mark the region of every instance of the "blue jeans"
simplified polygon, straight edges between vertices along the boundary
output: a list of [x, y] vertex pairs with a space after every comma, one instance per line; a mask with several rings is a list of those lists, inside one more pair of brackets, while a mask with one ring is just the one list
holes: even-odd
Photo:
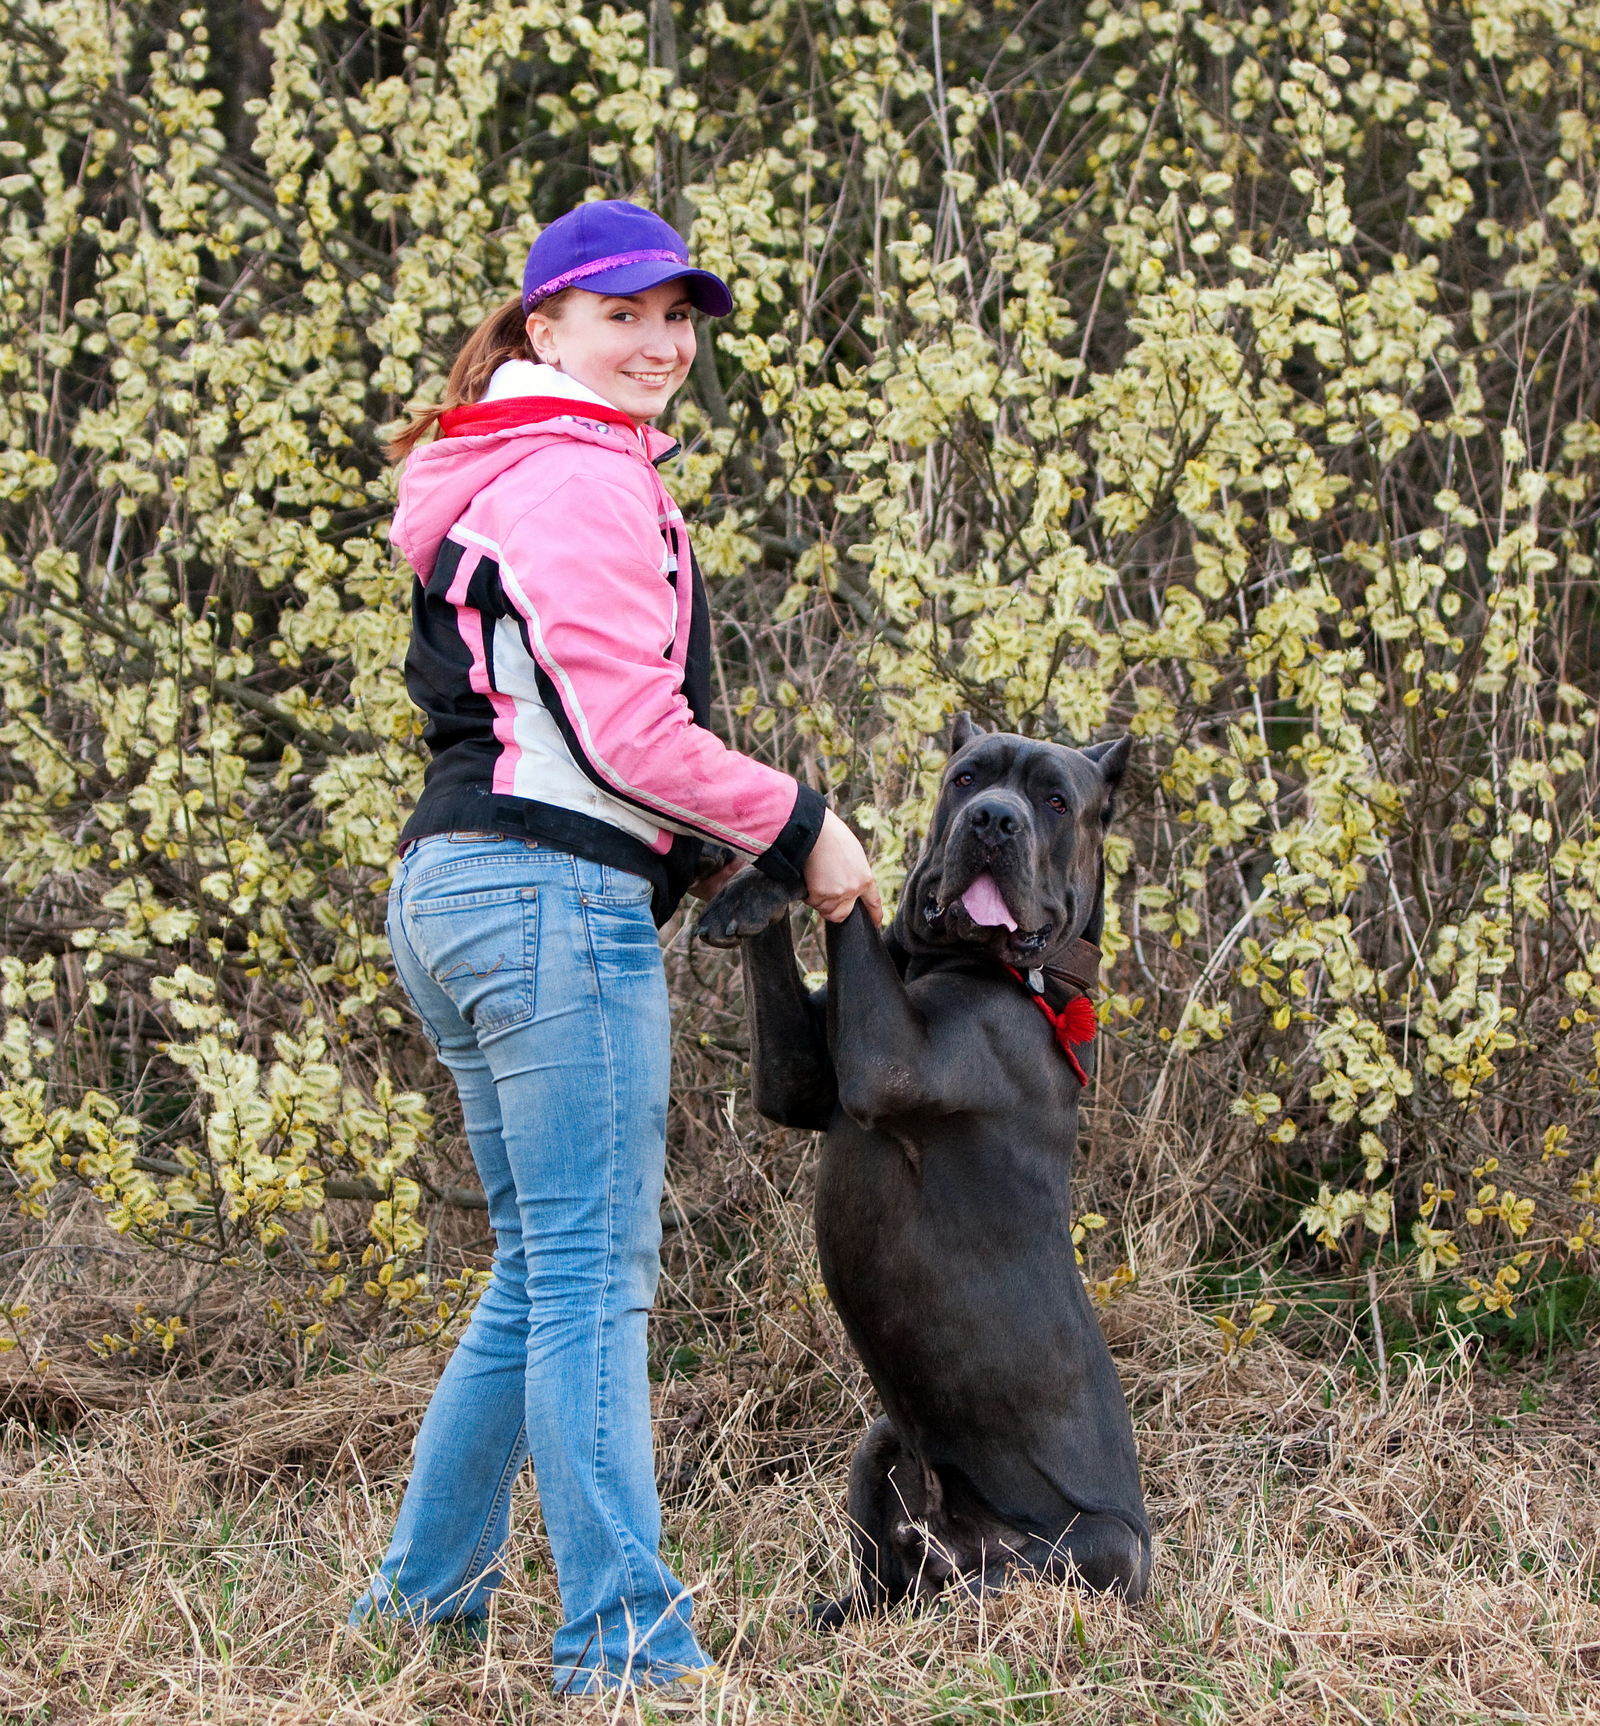
[[491, 1279], [437, 1387], [416, 1440], [413, 1469], [387, 1555], [350, 1622], [374, 1612], [422, 1621], [481, 1620], [501, 1573], [514, 1477], [531, 1456], [566, 1617], [554, 1640], [555, 1688], [574, 1692], [667, 1681], [708, 1664], [690, 1629], [690, 1598], [659, 1558], [660, 1515], [653, 1468], [645, 1321], [657, 1287], [670, 1051], [668, 999], [645, 880], [518, 839], [442, 834], [410, 846], [396, 870], [387, 925], [396, 968], [442, 1061], [453, 1073], [497, 1244]]

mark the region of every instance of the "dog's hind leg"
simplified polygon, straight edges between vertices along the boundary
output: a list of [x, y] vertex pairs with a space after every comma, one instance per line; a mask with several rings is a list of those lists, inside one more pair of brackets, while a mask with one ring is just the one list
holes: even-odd
[[1097, 1592], [1114, 1592], [1136, 1603], [1147, 1589], [1151, 1556], [1148, 1541], [1117, 1516], [1082, 1514], [1055, 1543], [990, 1522], [978, 1543], [976, 1561], [963, 1568], [953, 1580], [954, 1587], [973, 1598], [1005, 1591], [1020, 1574], [1075, 1584]]
[[905, 1563], [905, 1525], [923, 1512], [920, 1466], [906, 1451], [889, 1421], [885, 1417], [875, 1422], [856, 1449], [851, 1466], [847, 1501], [855, 1566], [854, 1592], [840, 1601], [816, 1603], [811, 1612], [817, 1628], [837, 1628], [849, 1618], [884, 1612], [912, 1592], [917, 1578]]
[[1116, 1515], [1080, 1513], [1053, 1544], [1037, 1539], [1027, 1539], [1017, 1557], [1022, 1566], [1062, 1580], [1074, 1580], [1095, 1592], [1115, 1592], [1135, 1603], [1143, 1597], [1148, 1586], [1152, 1557], [1150, 1539]]

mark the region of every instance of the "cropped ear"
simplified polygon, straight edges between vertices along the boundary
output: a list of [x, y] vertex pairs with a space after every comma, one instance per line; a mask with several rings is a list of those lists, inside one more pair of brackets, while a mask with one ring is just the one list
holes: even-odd
[[959, 712], [953, 716], [951, 728], [951, 753], [959, 752], [976, 737], [984, 734], [981, 727], [977, 726], [969, 714], [965, 712]]
[[1132, 739], [1128, 734], [1116, 740], [1098, 743], [1086, 747], [1081, 752], [1098, 766], [1105, 782], [1112, 787], [1118, 784], [1124, 773], [1131, 753]]

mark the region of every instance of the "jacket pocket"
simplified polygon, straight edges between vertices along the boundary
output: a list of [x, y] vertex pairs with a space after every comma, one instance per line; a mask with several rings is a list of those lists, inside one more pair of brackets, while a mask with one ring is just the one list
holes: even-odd
[[470, 892], [452, 893], [410, 901], [403, 910], [412, 947], [428, 972], [480, 1037], [501, 1032], [533, 1018], [538, 941], [538, 890], [530, 886]]

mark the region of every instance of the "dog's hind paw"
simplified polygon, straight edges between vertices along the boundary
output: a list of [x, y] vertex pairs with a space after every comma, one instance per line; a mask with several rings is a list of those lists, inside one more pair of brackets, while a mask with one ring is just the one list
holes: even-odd
[[732, 949], [741, 941], [758, 935], [781, 919], [798, 900], [795, 892], [754, 867], [747, 867], [734, 876], [701, 912], [695, 932], [700, 940], [715, 947]]
[[854, 1594], [839, 1600], [818, 1599], [812, 1603], [809, 1609], [810, 1622], [813, 1629], [819, 1631], [838, 1631], [856, 1612], [856, 1602]]

